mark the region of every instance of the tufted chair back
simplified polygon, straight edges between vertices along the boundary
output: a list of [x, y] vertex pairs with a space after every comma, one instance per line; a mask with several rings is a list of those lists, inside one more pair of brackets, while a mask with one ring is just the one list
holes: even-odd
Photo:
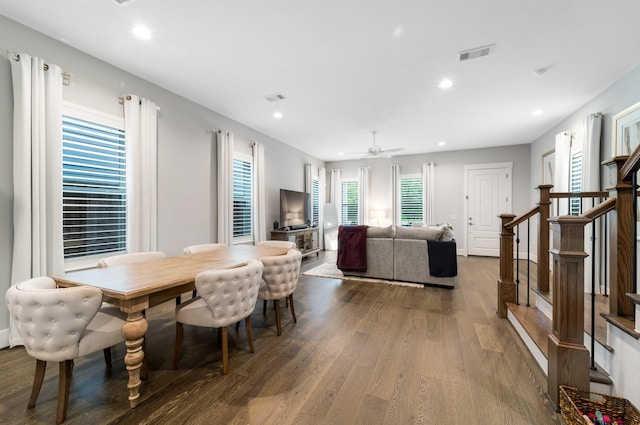
[[36, 371], [29, 401], [28, 408], [34, 408], [44, 379], [47, 361], [59, 362], [59, 384], [56, 423], [61, 424], [66, 418], [72, 374], [73, 359], [79, 357], [103, 350], [106, 363], [110, 366], [110, 347], [124, 340], [121, 330], [127, 316], [118, 311], [112, 313], [101, 310], [102, 300], [102, 293], [99, 289], [88, 286], [57, 288], [55, 281], [48, 277], [38, 277], [11, 286], [6, 292], [5, 299], [11, 316], [21, 337], [27, 353], [36, 359]]
[[301, 260], [302, 256], [299, 250], [291, 249], [286, 255], [272, 256], [265, 256], [260, 259], [264, 265], [261, 284], [258, 298], [265, 300], [271, 300], [280, 299], [290, 295], [296, 288], [300, 272]]
[[195, 285], [200, 296], [181, 304], [176, 307], [176, 340], [174, 351], [173, 368], [177, 368], [183, 337], [183, 324], [189, 325], [218, 328], [222, 344], [223, 375], [228, 373], [229, 367], [228, 338], [228, 326], [244, 319], [250, 351], [255, 352], [251, 332], [251, 314], [255, 308], [263, 267], [261, 262], [254, 259], [244, 266], [230, 269], [218, 270], [208, 270], [201, 272], [196, 276]]
[[295, 249], [297, 248], [296, 243], [294, 242], [275, 240], [267, 240], [269, 241], [264, 241], [258, 242], [258, 246], [272, 247], [276, 248]]
[[290, 249], [286, 255], [272, 256], [265, 256], [260, 259], [264, 265], [263, 275], [258, 298], [263, 299], [263, 314], [266, 314], [267, 300], [273, 300], [276, 317], [277, 335], [280, 336], [282, 332], [281, 324], [280, 299], [286, 298], [286, 304], [290, 309], [293, 321], [297, 322], [293, 300], [293, 293], [297, 286], [300, 270], [302, 255], [297, 249]]
[[[22, 339], [28, 354], [37, 359], [48, 361], [60, 362], [90, 353], [90, 345], [81, 339], [86, 333], [87, 327], [98, 311], [102, 303], [102, 294], [99, 289], [87, 286], [57, 289], [54, 281], [47, 277], [38, 277], [10, 287], [6, 294], [6, 300], [11, 316]], [[97, 349], [100, 350], [120, 342], [117, 340]]]
[[257, 260], [251, 260], [246, 266], [223, 270], [209, 270], [199, 273], [196, 278], [195, 285], [200, 296], [208, 306], [212, 316], [212, 326], [218, 328], [238, 322], [251, 314], [254, 310], [257, 299], [263, 267], [262, 263]]
[[165, 258], [165, 253], [158, 251], [152, 251], [150, 252], [144, 252], [132, 253], [116, 255], [109, 257], [104, 258], [99, 261], [97, 265], [98, 268], [104, 268], [118, 265], [135, 263], [153, 260], [156, 259]]
[[192, 245], [184, 248], [184, 253], [185, 255], [209, 251], [214, 251], [223, 248], [228, 247], [228, 245], [221, 243], [208, 243], [205, 244]]

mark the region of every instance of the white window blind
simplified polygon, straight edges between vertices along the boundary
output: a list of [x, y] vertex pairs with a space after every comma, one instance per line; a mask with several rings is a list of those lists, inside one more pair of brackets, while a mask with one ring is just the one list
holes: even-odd
[[341, 184], [342, 188], [341, 193], [342, 197], [341, 202], [342, 207], [341, 210], [341, 224], [346, 225], [356, 225], [359, 223], [358, 210], [358, 201], [359, 203], [358, 194], [358, 182], [355, 180], [342, 180]]
[[423, 207], [423, 199], [424, 195], [423, 180], [420, 176], [415, 177], [401, 177], [400, 182], [400, 222], [401, 226], [410, 226], [414, 222], [420, 222], [424, 220]]
[[235, 242], [252, 241], [252, 161], [234, 158], [233, 165], [233, 237]]
[[[577, 151], [571, 155], [570, 167], [570, 171], [569, 192], [581, 192], [582, 184], [582, 160], [583, 158], [582, 151]], [[577, 216], [581, 214], [581, 198], [571, 198], [570, 209], [570, 214]]]
[[126, 164], [125, 133], [122, 129], [64, 115], [63, 120], [63, 223], [64, 257], [68, 259], [108, 253], [126, 252]]
[[319, 180], [317, 179], [313, 179], [312, 184], [312, 224], [319, 224]]

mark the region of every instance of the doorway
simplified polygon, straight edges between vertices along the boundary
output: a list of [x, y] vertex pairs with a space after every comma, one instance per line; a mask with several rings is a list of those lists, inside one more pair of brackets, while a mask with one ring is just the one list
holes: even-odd
[[466, 255], [486, 256], [499, 257], [501, 225], [500, 214], [511, 212], [512, 205], [511, 201], [512, 193], [512, 169], [513, 163], [497, 163], [464, 165], [465, 191], [465, 239]]

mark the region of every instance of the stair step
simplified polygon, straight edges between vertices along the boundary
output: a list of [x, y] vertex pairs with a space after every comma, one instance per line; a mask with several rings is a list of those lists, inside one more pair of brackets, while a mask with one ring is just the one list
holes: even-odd
[[[541, 310], [534, 306], [517, 305], [513, 303], [507, 303], [507, 308], [518, 321], [529, 337], [533, 341], [544, 357], [548, 358], [548, 337], [552, 332], [552, 320], [547, 317]], [[596, 364], [596, 370], [590, 369], [590, 382], [611, 386], [613, 383], [609, 376], [600, 366]]]
[[608, 374], [596, 364], [596, 369], [590, 369], [590, 381], [593, 382], [606, 385], [613, 385], [613, 382]]
[[518, 305], [511, 303], [507, 303], [507, 308], [510, 310], [545, 357], [548, 357], [548, 337], [552, 332], [552, 322], [541, 310], [534, 306], [529, 307], [522, 305]]

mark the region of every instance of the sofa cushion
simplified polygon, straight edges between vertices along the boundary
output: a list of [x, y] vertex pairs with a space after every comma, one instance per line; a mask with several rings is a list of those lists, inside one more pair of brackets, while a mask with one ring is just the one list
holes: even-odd
[[443, 233], [441, 228], [419, 227], [397, 227], [396, 232], [395, 239], [406, 239], [429, 240], [439, 240]]
[[367, 230], [367, 238], [393, 238], [393, 226], [381, 227], [370, 226]]

